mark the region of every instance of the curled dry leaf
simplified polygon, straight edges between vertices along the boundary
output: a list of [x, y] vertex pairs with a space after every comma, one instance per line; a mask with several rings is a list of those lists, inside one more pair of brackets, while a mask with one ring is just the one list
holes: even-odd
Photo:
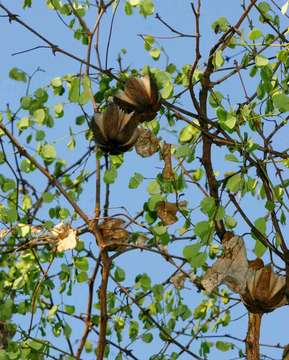
[[224, 255], [216, 261], [213, 265], [205, 274], [201, 282], [206, 291], [212, 292], [221, 284], [225, 284], [233, 291], [239, 294], [245, 306], [253, 313], [263, 313], [272, 311], [276, 308], [284, 305], [288, 303], [285, 294], [286, 281], [285, 277], [274, 273], [270, 265], [262, 266], [262, 262], [258, 260], [250, 263], [247, 259], [246, 249], [242, 237], [234, 236], [223, 242], [224, 250]]
[[109, 218], [102, 223], [98, 227], [101, 233], [103, 240], [103, 244], [98, 244], [103, 248], [110, 251], [117, 251], [124, 250], [125, 246], [118, 245], [121, 243], [126, 244], [128, 243], [128, 239], [130, 235], [128, 231], [124, 227], [125, 223], [122, 219], [116, 218]]
[[178, 289], [182, 289], [184, 286], [185, 280], [187, 276], [186, 274], [182, 272], [178, 272], [176, 275], [171, 278], [171, 281], [175, 288]]
[[95, 141], [103, 151], [112, 154], [119, 154], [127, 151], [135, 144], [139, 136], [139, 132], [137, 127], [139, 122], [138, 117], [135, 113], [127, 114], [116, 105], [114, 104], [110, 104], [105, 112], [95, 114], [91, 122], [91, 126], [94, 136]]
[[161, 153], [162, 159], [163, 159], [165, 164], [163, 169], [162, 174], [164, 180], [172, 180], [174, 177], [173, 168], [172, 168], [171, 149], [171, 144], [164, 143], [162, 148]]
[[143, 157], [147, 157], [151, 156], [158, 151], [159, 147], [159, 141], [152, 131], [148, 129], [144, 129], [143, 128], [139, 129], [139, 136], [137, 141], [135, 145], [136, 152], [141, 156]]
[[160, 201], [157, 205], [156, 209], [157, 211], [157, 216], [161, 219], [164, 224], [169, 225], [174, 224], [178, 219], [176, 215], [178, 209], [175, 203], [171, 203], [163, 201]]
[[114, 100], [121, 108], [127, 112], [135, 111], [140, 115], [139, 120], [140, 122], [153, 120], [160, 108], [160, 98], [158, 90], [156, 83], [151, 74], [138, 78], [134, 77], [130, 77], [126, 82], [125, 86], [124, 91], [118, 91], [114, 98]]
[[69, 224], [65, 224], [62, 222], [53, 227], [47, 235], [47, 238], [49, 242], [55, 245], [56, 249], [57, 252], [61, 252], [75, 248], [77, 244], [77, 239], [76, 230], [73, 229]]
[[159, 201], [161, 202], [158, 202], [156, 207], [157, 215], [162, 221], [164, 224], [169, 225], [173, 224], [178, 221], [178, 219], [176, 215], [179, 209], [187, 206], [187, 202], [185, 201], [181, 201], [177, 204], [164, 201]]

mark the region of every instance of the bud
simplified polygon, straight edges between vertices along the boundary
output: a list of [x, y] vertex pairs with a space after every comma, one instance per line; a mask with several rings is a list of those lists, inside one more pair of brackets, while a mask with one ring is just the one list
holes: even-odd
[[113, 100], [123, 109], [128, 112], [134, 111], [140, 115], [139, 120], [140, 122], [153, 120], [160, 108], [160, 99], [157, 86], [154, 80], [151, 75], [146, 75], [140, 78], [132, 77], [128, 79], [125, 85], [124, 91], [118, 91]]
[[139, 121], [135, 113], [128, 114], [123, 111], [115, 104], [110, 104], [105, 112], [95, 114], [91, 122], [91, 126], [94, 136], [95, 141], [103, 151], [115, 155], [125, 152], [133, 146], [138, 139], [139, 133], [137, 126]]

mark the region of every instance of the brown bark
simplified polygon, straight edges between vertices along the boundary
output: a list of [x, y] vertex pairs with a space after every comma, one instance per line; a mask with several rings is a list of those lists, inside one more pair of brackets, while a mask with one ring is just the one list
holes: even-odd
[[260, 335], [261, 319], [263, 314], [261, 313], [254, 313], [248, 312], [248, 327], [246, 339], [246, 359], [249, 360], [259, 360], [260, 358], [260, 348], [259, 343]]
[[111, 260], [107, 253], [104, 249], [101, 256], [103, 266], [102, 271], [102, 279], [99, 296], [100, 302], [100, 315], [99, 334], [99, 338], [97, 352], [97, 360], [101, 360], [104, 358], [104, 354], [106, 343], [106, 338], [107, 322], [108, 318], [107, 313], [107, 288], [109, 275], [111, 264]]

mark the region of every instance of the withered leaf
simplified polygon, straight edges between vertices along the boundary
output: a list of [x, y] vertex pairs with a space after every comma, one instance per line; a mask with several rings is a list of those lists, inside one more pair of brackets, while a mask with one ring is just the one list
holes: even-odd
[[147, 157], [151, 156], [158, 151], [159, 147], [159, 142], [157, 138], [154, 135], [151, 130], [143, 128], [139, 129], [139, 136], [137, 141], [135, 145], [136, 152], [141, 156], [143, 157]]
[[165, 164], [163, 169], [162, 174], [164, 180], [172, 180], [174, 177], [173, 168], [172, 168], [171, 149], [171, 144], [164, 143], [162, 149], [161, 154]]
[[108, 250], [111, 251], [123, 250], [125, 247], [121, 246], [117, 246], [121, 243], [127, 243], [130, 234], [127, 230], [123, 228], [126, 222], [121, 219], [117, 218], [109, 218], [102, 223], [98, 227], [101, 233], [103, 240], [103, 244], [99, 244]]
[[174, 224], [178, 219], [176, 215], [178, 209], [175, 203], [171, 203], [163, 201], [160, 201], [157, 205], [157, 207], [156, 208], [158, 217], [161, 219], [164, 224], [169, 225]]

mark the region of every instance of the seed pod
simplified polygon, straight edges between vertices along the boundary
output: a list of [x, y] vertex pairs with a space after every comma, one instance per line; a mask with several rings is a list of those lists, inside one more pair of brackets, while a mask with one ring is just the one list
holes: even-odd
[[135, 145], [136, 153], [143, 157], [147, 157], [151, 156], [158, 151], [159, 147], [159, 142], [157, 138], [154, 135], [151, 130], [142, 128], [138, 130], [140, 131], [139, 136], [137, 141]]
[[247, 285], [246, 292], [241, 295], [242, 300], [251, 313], [265, 313], [273, 311], [276, 308], [284, 305], [288, 303], [285, 295], [286, 285], [286, 281], [285, 277], [279, 275], [273, 272], [271, 265], [267, 265], [255, 271], [253, 271], [252, 275], [248, 277], [247, 281]]
[[156, 115], [160, 108], [160, 99], [157, 86], [154, 80], [151, 75], [146, 75], [140, 78], [132, 77], [128, 79], [125, 85], [124, 91], [118, 91], [113, 100], [123, 109], [128, 112], [136, 111], [140, 115], [139, 120], [140, 122], [147, 121], [151, 121]]
[[102, 235], [104, 244], [100, 244], [107, 250], [112, 251], [124, 250], [126, 246], [122, 246], [118, 244], [120, 243], [127, 244], [129, 236], [129, 232], [125, 229], [123, 227], [125, 223], [122, 219], [114, 218], [109, 218], [102, 223], [98, 227]]
[[134, 145], [138, 138], [139, 134], [137, 126], [139, 121], [135, 113], [128, 114], [123, 111], [115, 104], [110, 104], [105, 112], [101, 113], [95, 114], [91, 122], [91, 126], [94, 136], [95, 141], [103, 151], [112, 154], [119, 154], [127, 151]]

